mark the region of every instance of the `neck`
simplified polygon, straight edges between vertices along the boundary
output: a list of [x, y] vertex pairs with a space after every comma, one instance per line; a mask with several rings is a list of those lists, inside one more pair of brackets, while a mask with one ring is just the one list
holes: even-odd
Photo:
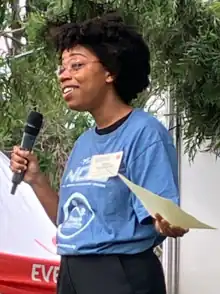
[[102, 100], [106, 102], [102, 104], [97, 108], [90, 112], [95, 120], [98, 129], [106, 128], [107, 127], [113, 124], [125, 116], [130, 112], [132, 111], [132, 107], [124, 103], [123, 102], [119, 97], [116, 96], [112, 97], [107, 97]]

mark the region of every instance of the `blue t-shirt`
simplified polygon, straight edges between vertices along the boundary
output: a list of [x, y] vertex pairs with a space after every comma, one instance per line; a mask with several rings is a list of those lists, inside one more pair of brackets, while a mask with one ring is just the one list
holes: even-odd
[[121, 180], [118, 176], [109, 179], [89, 180], [88, 173], [91, 159], [93, 155], [119, 152], [123, 150], [123, 156], [119, 172], [123, 174], [133, 182], [149, 190], [178, 204], [179, 200], [176, 151], [169, 133], [157, 119], [140, 109], [135, 109], [124, 123], [117, 130], [105, 135], [98, 135], [93, 128], [88, 130], [77, 140], [67, 163], [61, 183], [58, 213], [58, 225], [57, 238], [58, 254], [63, 255], [106, 254], [118, 254], [122, 253], [133, 254], [141, 252], [162, 242], [164, 238], [157, 233], [152, 223], [149, 214], [138, 199]]

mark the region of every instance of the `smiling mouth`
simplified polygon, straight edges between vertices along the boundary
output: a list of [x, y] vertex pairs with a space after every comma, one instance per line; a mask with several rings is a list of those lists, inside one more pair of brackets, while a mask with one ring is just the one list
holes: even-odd
[[70, 96], [73, 92], [75, 90], [79, 88], [78, 86], [73, 86], [69, 87], [64, 87], [62, 90], [63, 95], [64, 99], [66, 99], [70, 97]]
[[62, 90], [63, 94], [66, 94], [73, 91], [74, 88], [77, 88], [75, 87], [66, 87]]

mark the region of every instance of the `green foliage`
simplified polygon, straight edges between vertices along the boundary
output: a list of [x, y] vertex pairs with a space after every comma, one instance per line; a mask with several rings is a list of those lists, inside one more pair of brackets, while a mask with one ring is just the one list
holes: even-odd
[[[220, 46], [220, 20], [213, 12], [214, 5], [211, 9], [200, 1], [190, 1], [190, 4], [185, 1], [177, 1], [176, 6], [173, 12], [172, 20], [169, 24], [161, 37], [162, 51], [159, 57], [160, 62], [162, 66], [158, 69], [165, 71], [163, 84], [169, 89], [171, 97], [178, 106], [179, 115], [182, 115], [184, 124], [184, 137], [186, 144], [186, 150], [192, 160], [196, 152], [204, 141], [208, 139], [210, 143], [207, 148], [207, 151], [211, 151], [218, 152], [220, 135], [220, 95], [220, 74], [220, 63], [218, 58]], [[164, 90], [164, 85], [161, 89], [161, 82], [159, 81], [160, 90]]]
[[193, 159], [196, 153], [205, 141], [209, 143], [205, 151], [211, 151], [218, 154], [220, 145], [220, 79], [220, 63], [219, 59], [220, 41], [220, 35], [219, 2], [212, 3], [208, 2], [193, 0], [184, 0], [172, 1], [143, 1], [140, 3], [136, 3], [137, 7], [138, 23], [146, 37], [150, 46], [152, 58], [152, 87], [151, 94], [161, 97], [164, 92], [169, 92], [171, 98], [176, 106], [179, 115], [181, 115], [183, 124], [183, 133], [185, 144], [185, 151], [189, 153], [189, 158]]

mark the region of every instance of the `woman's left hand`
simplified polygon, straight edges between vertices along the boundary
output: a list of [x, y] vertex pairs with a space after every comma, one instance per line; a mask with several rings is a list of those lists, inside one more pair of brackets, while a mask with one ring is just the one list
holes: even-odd
[[171, 226], [169, 222], [168, 223], [165, 219], [164, 220], [160, 214], [156, 214], [155, 217], [154, 222], [156, 230], [161, 234], [167, 237], [171, 237], [175, 238], [184, 236], [189, 230], [188, 229], [184, 229], [180, 227]]

